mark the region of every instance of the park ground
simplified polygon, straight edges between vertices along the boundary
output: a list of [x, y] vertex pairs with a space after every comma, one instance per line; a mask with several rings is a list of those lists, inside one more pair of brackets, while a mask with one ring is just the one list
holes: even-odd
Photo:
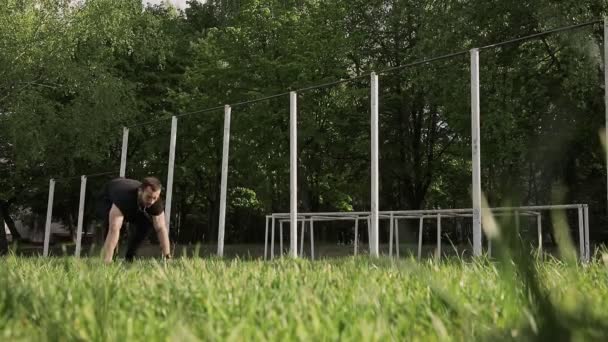
[[129, 264], [120, 259], [110, 265], [103, 265], [99, 258], [52, 257], [47, 258], [10, 255], [0, 261], [0, 339], [8, 341], [32, 340], [39, 341], [169, 341], [226, 340], [231, 341], [272, 340], [330, 341], [443, 340], [607, 340], [608, 329], [608, 268], [599, 252], [589, 265], [547, 257], [541, 260], [532, 256], [525, 261], [515, 258], [510, 261], [483, 258], [471, 260], [449, 256], [442, 261], [359, 257], [328, 258], [316, 261], [283, 259], [271, 261], [235, 258], [226, 259], [181, 257], [166, 262], [153, 258], [143, 258]]

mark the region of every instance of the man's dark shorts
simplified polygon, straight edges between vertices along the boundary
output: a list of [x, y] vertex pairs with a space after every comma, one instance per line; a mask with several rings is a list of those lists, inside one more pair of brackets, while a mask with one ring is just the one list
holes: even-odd
[[[128, 261], [132, 261], [138, 248], [150, 233], [153, 229], [153, 225], [150, 217], [149, 217], [142, 212], [136, 215], [133, 220], [129, 221], [128, 242], [127, 252], [124, 258]], [[102, 196], [98, 198], [96, 206], [96, 215], [102, 223], [102, 228], [104, 239], [106, 239], [109, 229], [109, 214], [112, 206], [112, 202]]]

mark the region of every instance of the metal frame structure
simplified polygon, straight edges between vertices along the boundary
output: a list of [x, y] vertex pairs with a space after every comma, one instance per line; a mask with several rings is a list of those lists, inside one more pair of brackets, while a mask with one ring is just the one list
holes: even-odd
[[[476, 256], [481, 255], [482, 225], [481, 189], [480, 128], [480, 107], [479, 56], [481, 51], [546, 36], [554, 33], [566, 31], [603, 23], [604, 33], [604, 42], [608, 41], [608, 19], [603, 19], [554, 29], [511, 40], [436, 57], [385, 69], [377, 72], [372, 72], [370, 76], [370, 138], [371, 159], [370, 163], [371, 179], [370, 210], [368, 219], [370, 232], [370, 255], [379, 257], [378, 225], [382, 214], [379, 210], [379, 137], [378, 133], [379, 119], [379, 75], [399, 70], [468, 54], [470, 55], [471, 89], [471, 116], [472, 186], [473, 250]], [[225, 114], [221, 184], [220, 216], [218, 226], [218, 255], [223, 256], [227, 181], [230, 132], [230, 117], [231, 107], [240, 106], [289, 95], [290, 101], [289, 111], [290, 115], [290, 208], [289, 219], [291, 231], [290, 252], [291, 257], [297, 257], [297, 223], [300, 217], [297, 210], [297, 93], [320, 88], [329, 87], [367, 77], [363, 75], [303, 88], [297, 90], [236, 103], [231, 106], [225, 105], [172, 116], [165, 211], [167, 227], [170, 228], [170, 221], [173, 191], [173, 182], [177, 128], [177, 118], [182, 116], [216, 111], [224, 108]], [[48, 248], [54, 189], [54, 180], [50, 178], [45, 239], [44, 256], [48, 255]], [[126, 176], [129, 127], [123, 127], [123, 135], [119, 174], [122, 178]], [[608, 44], [604, 44], [604, 82], [608, 85]], [[608, 128], [608, 87], [605, 87], [605, 120]], [[157, 119], [136, 124], [131, 127], [167, 120]], [[608, 170], [608, 150], [606, 150], [606, 161]], [[584, 238], [588, 241], [588, 231]], [[608, 129], [605, 134], [608, 142]], [[605, 194], [608, 199], [608, 186]], [[586, 215], [583, 221], [589, 221]], [[395, 224], [391, 218], [391, 225]], [[584, 213], [589, 209], [583, 209]]]
[[[437, 224], [437, 237], [435, 257], [440, 259], [441, 251], [442, 219], [455, 218], [474, 218], [474, 208], [465, 208], [463, 209], [443, 209], [380, 211], [378, 218], [382, 220], [389, 220], [389, 256], [393, 257], [393, 245], [395, 248], [396, 254], [399, 258], [399, 220], [412, 219], [419, 219], [418, 246], [418, 258], [421, 259], [423, 223], [425, 219], [435, 219]], [[488, 208], [494, 216], [514, 216], [516, 227], [520, 225], [519, 216], [535, 217], [537, 225], [538, 248], [542, 253], [542, 211], [561, 210], [577, 210], [578, 218], [579, 244], [579, 255], [581, 261], [586, 262], [590, 260], [588, 204], [566, 204], [564, 205], [552, 205]], [[372, 246], [372, 235], [369, 224], [372, 213], [367, 211], [357, 212], [331, 212], [299, 213], [297, 220], [302, 223], [301, 232], [302, 238], [299, 257], [304, 255], [303, 240], [306, 222], [310, 223], [310, 255], [314, 260], [314, 222], [341, 221], [354, 221], [355, 238], [353, 242], [354, 256], [358, 251], [358, 224], [360, 220], [368, 221], [368, 233], [370, 250]], [[271, 230], [270, 249], [270, 259], [274, 259], [275, 243], [275, 221], [279, 222], [279, 239], [281, 255], [283, 254], [283, 222], [289, 222], [289, 213], [274, 213], [266, 216], [265, 238], [264, 259], [268, 259], [268, 235], [269, 225]], [[491, 240], [488, 240], [488, 254], [491, 255]]]

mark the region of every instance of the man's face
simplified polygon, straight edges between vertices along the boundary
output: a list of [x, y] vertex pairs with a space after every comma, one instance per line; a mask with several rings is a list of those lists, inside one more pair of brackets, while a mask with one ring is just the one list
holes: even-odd
[[154, 192], [150, 186], [144, 188], [144, 189], [140, 191], [140, 204], [141, 204], [146, 208], [147, 208], [153, 205], [159, 198], [161, 193], [160, 189]]

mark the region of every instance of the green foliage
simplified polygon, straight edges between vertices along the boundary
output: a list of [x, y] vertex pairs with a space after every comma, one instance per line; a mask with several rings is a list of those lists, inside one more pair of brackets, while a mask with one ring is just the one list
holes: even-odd
[[[184, 12], [162, 6], [144, 7], [140, 1], [98, 0], [75, 2], [61, 0], [27, 1], [2, 0], [0, 14], [0, 198], [44, 214], [48, 179], [119, 169], [121, 126], [162, 119], [152, 124], [133, 127], [130, 132], [127, 176], [137, 178], [151, 174], [166, 178], [170, 115], [191, 113], [179, 119], [173, 218], [195, 216], [197, 222], [177, 231], [214, 238], [217, 225], [223, 120], [221, 106], [277, 94], [281, 96], [252, 104], [233, 106], [229, 185], [233, 202], [248, 201], [249, 195], [235, 189], [249, 189], [265, 212], [288, 210], [288, 91], [361, 75], [350, 82], [298, 92], [300, 211], [369, 210], [369, 88], [368, 73], [557, 27], [597, 19], [607, 12], [603, 1], [484, 1], [414, 1], [410, 0], [298, 1], [269, 0], [192, 2]], [[564, 202], [590, 203], [592, 223], [605, 224], [605, 165], [597, 134], [603, 123], [601, 29], [596, 25], [481, 52], [482, 185], [491, 205], [507, 200], [524, 204], [548, 204], [556, 181], [567, 185]], [[380, 75], [381, 209], [470, 207], [470, 148], [469, 59], [464, 55]], [[60, 185], [66, 191], [56, 198], [56, 216], [64, 221], [77, 209], [77, 181]], [[261, 230], [262, 212], [253, 222], [227, 218], [235, 235], [247, 223]], [[598, 228], [592, 238], [603, 239]], [[218, 111], [199, 111], [218, 106]]]

